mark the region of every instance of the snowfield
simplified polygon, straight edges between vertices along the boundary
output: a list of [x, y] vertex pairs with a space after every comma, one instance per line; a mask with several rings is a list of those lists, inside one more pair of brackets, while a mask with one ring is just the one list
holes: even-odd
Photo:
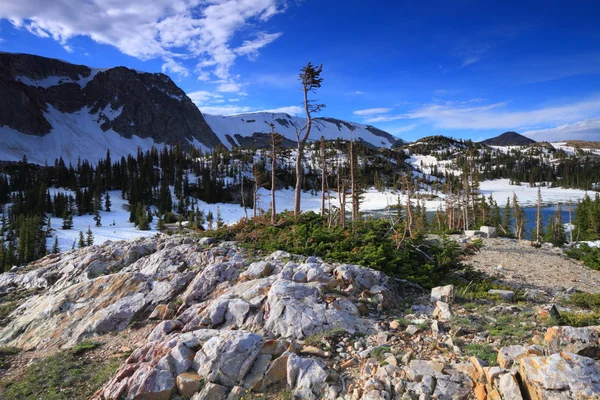
[[[255, 133], [271, 133], [270, 123], [274, 124], [276, 132], [293, 141], [297, 141], [296, 128], [300, 129], [304, 127], [307, 119], [283, 113], [258, 112], [253, 113], [226, 116], [203, 114], [206, 121], [222, 143], [230, 149], [232, 145], [227, 138], [227, 134], [239, 145], [234, 135], [238, 134], [245, 137], [250, 137]], [[309, 141], [317, 141], [323, 136], [327, 140], [343, 139], [350, 140], [352, 133], [359, 138], [375, 146], [390, 148], [393, 142], [384, 137], [375, 135], [372, 128], [367, 125], [342, 121], [314, 118], [313, 123], [313, 128], [310, 135]]]
[[[25, 154], [29, 162], [41, 165], [52, 165], [57, 158], [62, 157], [66, 164], [76, 165], [79, 157], [86, 159], [94, 164], [99, 160], [106, 157], [107, 150], [110, 150], [112, 159], [119, 159], [130, 154], [136, 154], [138, 149], [148, 150], [154, 147], [161, 149], [164, 145], [149, 138], [143, 139], [137, 136], [127, 139], [121, 136], [113, 130], [103, 131], [98, 122], [99, 114], [89, 114], [89, 108], [85, 107], [74, 113], [70, 114], [61, 112], [48, 105], [48, 112], [44, 115], [53, 127], [50, 133], [44, 136], [29, 135], [23, 134], [6, 126], [0, 127], [0, 136], [2, 144], [0, 148], [0, 160], [11, 161], [20, 161]], [[114, 118], [120, 113], [122, 109], [114, 110], [108, 105], [104, 111], [107, 118]]]

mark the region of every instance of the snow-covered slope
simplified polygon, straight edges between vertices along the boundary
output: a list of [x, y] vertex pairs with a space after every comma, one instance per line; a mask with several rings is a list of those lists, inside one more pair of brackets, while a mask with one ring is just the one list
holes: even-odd
[[[254, 143], [260, 145], [265, 135], [271, 132], [270, 124], [274, 123], [275, 131], [291, 141], [296, 141], [296, 128], [301, 129], [306, 125], [306, 119], [283, 113], [276, 113], [260, 112], [228, 116], [204, 115], [205, 119], [213, 131], [225, 146], [229, 148], [233, 146], [250, 146]], [[382, 147], [389, 148], [399, 139], [374, 127], [330, 118], [315, 118], [313, 128], [309, 140], [314, 141], [318, 140], [323, 136], [326, 140], [343, 139], [349, 140], [353, 132], [357, 140], [361, 140], [375, 147]], [[254, 136], [254, 141], [250, 139]]]
[[104, 131], [100, 128], [101, 120], [97, 112], [90, 114], [86, 107], [74, 113], [63, 113], [48, 105], [48, 111], [43, 114], [52, 126], [51, 132], [43, 136], [27, 135], [5, 126], [0, 126], [0, 160], [7, 161], [20, 161], [25, 154], [29, 162], [42, 165], [46, 164], [52, 165], [55, 159], [62, 157], [65, 163], [76, 165], [79, 157], [94, 163], [105, 157], [108, 149], [113, 159], [118, 159], [129, 154], [136, 154], [138, 147], [144, 150], [149, 150], [152, 146], [162, 147], [162, 143], [157, 143], [151, 138], [141, 138], [135, 135], [128, 140], [111, 129]]

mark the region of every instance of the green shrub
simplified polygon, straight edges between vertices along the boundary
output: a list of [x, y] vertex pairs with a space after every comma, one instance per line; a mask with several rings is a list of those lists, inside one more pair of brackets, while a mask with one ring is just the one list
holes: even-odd
[[[494, 283], [492, 279], [486, 278], [476, 274], [472, 276], [469, 276], [470, 282], [467, 284], [461, 283], [457, 285], [456, 295], [458, 303], [464, 303], [465, 307], [468, 303], [472, 303], [477, 300], [491, 300], [496, 302], [503, 301], [499, 295], [487, 293], [490, 289], [501, 290], [510, 290], [516, 293], [512, 301], [517, 301], [523, 297], [522, 292], [505, 285]], [[473, 303], [468, 306], [473, 307]]]
[[469, 356], [473, 356], [485, 361], [489, 366], [493, 366], [497, 365], [497, 352], [490, 346], [486, 344], [468, 344], [464, 350], [465, 354]]
[[3, 346], [1, 347], [0, 348], [0, 369], [6, 369], [10, 368], [10, 362], [8, 361], [8, 357], [19, 353], [20, 351], [21, 350], [15, 347]]
[[600, 247], [592, 247], [585, 243], [583, 243], [578, 246], [576, 246], [565, 252], [569, 257], [574, 258], [578, 260], [583, 262], [586, 266], [592, 269], [600, 270]]
[[0, 326], [2, 326], [3, 325], [3, 321], [13, 310], [17, 308], [18, 304], [14, 301], [10, 301], [12, 302], [6, 302], [0, 303]]
[[90, 350], [92, 350], [102, 345], [102, 344], [103, 343], [86, 340], [85, 340], [74, 346], [71, 350], [71, 352], [76, 355], [84, 353]]
[[371, 356], [375, 358], [379, 361], [383, 361], [384, 357], [385, 354], [390, 352], [391, 350], [390, 346], [386, 345], [382, 345], [375, 348], [371, 351]]
[[589, 313], [590, 314], [582, 313], [562, 312], [560, 316], [560, 325], [567, 326], [579, 327], [594, 326], [599, 324], [600, 320], [600, 313], [597, 312]]
[[383, 271], [391, 275], [414, 281], [426, 287], [431, 287], [445, 279], [448, 274], [464, 268], [461, 258], [476, 251], [482, 246], [476, 242], [463, 249], [456, 241], [444, 237], [440, 241], [426, 240], [421, 236], [414, 238], [406, 238], [401, 241], [393, 235], [389, 221], [372, 219], [358, 221], [345, 228], [338, 226], [329, 227], [326, 219], [313, 212], [303, 213], [296, 222], [290, 213], [279, 214], [279, 222], [275, 225], [259, 220], [252, 220], [209, 233], [223, 240], [236, 240], [246, 247], [271, 252], [277, 250], [282, 250], [295, 254], [319, 256], [329, 261], [357, 264]]
[[583, 308], [592, 309], [600, 307], [600, 293], [593, 294], [587, 293], [581, 292], [583, 293], [576, 293], [570, 296], [568, 303], [576, 305]]

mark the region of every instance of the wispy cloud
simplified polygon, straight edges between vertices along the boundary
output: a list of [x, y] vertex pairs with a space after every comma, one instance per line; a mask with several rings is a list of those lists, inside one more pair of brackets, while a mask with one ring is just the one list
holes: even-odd
[[[0, 19], [7, 19], [17, 28], [27, 30], [38, 37], [49, 38], [59, 42], [68, 51], [73, 51], [68, 42], [76, 36], [86, 36], [98, 43], [114, 46], [123, 53], [142, 60], [163, 59], [163, 71], [183, 76], [189, 75], [189, 69], [182, 65], [182, 61], [196, 63], [195, 72], [201, 80], [217, 79], [229, 84], [237, 84], [237, 77], [230, 74], [230, 70], [238, 56], [254, 58], [258, 55], [259, 50], [281, 36], [281, 32], [262, 32], [255, 28], [286, 8], [281, 0], [222, 0], [218, 1], [178, 0], [131, 0], [127, 1], [107, 0], [90, 0], [83, 2], [54, 1], [50, 6], [46, 0], [20, 0], [4, 2], [0, 8]], [[249, 37], [236, 46], [240, 33]]]
[[253, 111], [250, 107], [238, 106], [206, 106], [202, 107], [199, 107], [202, 113], [206, 114], [215, 115], [232, 115], [244, 113]]
[[388, 129], [388, 132], [394, 135], [405, 133], [414, 130], [417, 126], [417, 124], [409, 124], [411, 125], [407, 125], [393, 128]]
[[490, 45], [484, 45], [478, 46], [470, 45], [468, 46], [464, 46], [457, 50], [457, 56], [462, 60], [461, 67], [466, 67], [470, 65], [474, 64], [482, 60], [486, 52], [490, 49]]
[[271, 109], [259, 110], [259, 112], [263, 112], [282, 113], [286, 113], [291, 115], [295, 115], [299, 114], [303, 111], [302, 107], [298, 106], [284, 106], [286, 107], [273, 108]]
[[[293, 115], [300, 114], [303, 109], [299, 106], [287, 106], [275, 108], [261, 109], [236, 104], [241, 99], [237, 98], [225, 98], [224, 95], [216, 92], [204, 91], [195, 91], [193, 92], [187, 93], [188, 96], [203, 113], [215, 115], [230, 115], [251, 112], [260, 112], [285, 113]], [[224, 103], [230, 103], [225, 105]]]
[[522, 133], [524, 135], [538, 141], [554, 141], [577, 140], [600, 141], [600, 116], [594, 118], [588, 119], [570, 124], [561, 125], [553, 128], [545, 129], [529, 130]]
[[530, 110], [518, 111], [507, 110], [508, 102], [502, 102], [475, 106], [468, 104], [429, 104], [405, 113], [378, 115], [365, 119], [368, 123], [387, 122], [401, 120], [425, 120], [437, 128], [450, 129], [470, 129], [474, 130], [495, 129], [527, 129], [534, 126], [547, 127], [552, 125], [567, 124], [593, 117], [600, 114], [600, 98], [596, 97], [586, 100], [569, 104], [544, 107]]
[[162, 69], [163, 73], [172, 73], [177, 75], [181, 77], [185, 77], [189, 76], [189, 71], [186, 67], [181, 64], [170, 58], [166, 58], [164, 64], [163, 62]]
[[357, 90], [358, 91], [354, 91], [346, 93], [344, 94], [347, 96], [359, 96], [367, 94], [367, 93], [363, 91]]
[[366, 116], [389, 113], [388, 112], [392, 110], [389, 108], [373, 108], [369, 109], [365, 109], [352, 111], [354, 115], [362, 116]]

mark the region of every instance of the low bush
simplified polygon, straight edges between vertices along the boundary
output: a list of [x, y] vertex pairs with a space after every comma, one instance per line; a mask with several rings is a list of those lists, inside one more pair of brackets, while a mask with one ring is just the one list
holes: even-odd
[[576, 293], [570, 296], [568, 300], [569, 303], [583, 308], [589, 309], [593, 309], [600, 308], [600, 293], [593, 294], [581, 292], [582, 293]]
[[464, 351], [467, 356], [473, 356], [485, 361], [489, 366], [493, 366], [497, 365], [497, 352], [490, 346], [486, 344], [470, 344], [465, 347]]
[[585, 243], [583, 243], [570, 249], [566, 253], [569, 257], [574, 258], [578, 260], [583, 262], [586, 266], [592, 269], [600, 270], [600, 247], [592, 247]]
[[481, 243], [475, 242], [463, 248], [456, 241], [443, 237], [439, 240], [426, 239], [422, 236], [402, 239], [393, 232], [401, 232], [400, 227], [392, 227], [389, 221], [371, 219], [358, 221], [345, 228], [338, 226], [328, 226], [326, 219], [313, 212], [303, 213], [296, 222], [290, 213], [280, 214], [276, 225], [257, 219], [238, 223], [237, 225], [205, 233], [211, 236], [224, 240], [235, 240], [249, 248], [271, 252], [277, 250], [283, 250], [294, 254], [318, 256], [330, 261], [357, 264], [380, 270], [392, 275], [413, 281], [429, 288], [444, 281], [449, 273], [463, 269], [462, 258], [479, 250]]

